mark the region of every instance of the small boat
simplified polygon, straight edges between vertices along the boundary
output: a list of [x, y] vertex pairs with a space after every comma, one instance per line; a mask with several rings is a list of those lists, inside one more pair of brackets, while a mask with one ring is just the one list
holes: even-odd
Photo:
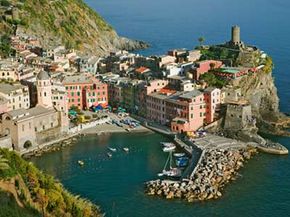
[[165, 169], [163, 172], [164, 176], [173, 177], [180, 177], [181, 175], [181, 170], [177, 168], [171, 168], [171, 169], [166, 171]]
[[182, 157], [180, 157], [176, 158], [176, 162], [175, 160], [176, 166], [181, 167], [186, 167], [188, 165], [189, 159], [188, 157], [184, 156]]
[[107, 155], [110, 159], [112, 156], [112, 154], [108, 152]]
[[113, 152], [116, 152], [118, 150], [115, 148], [108, 147], [109, 150]]
[[84, 162], [80, 160], [78, 160], [78, 164], [81, 166], [84, 166]]
[[[160, 177], [162, 176], [173, 177], [181, 177], [182, 173], [180, 169], [178, 168], [172, 167], [172, 152], [170, 152], [168, 156], [167, 160], [163, 169], [161, 173], [158, 173], [159, 178]], [[169, 169], [165, 169], [168, 167], [169, 164]]]
[[174, 155], [173, 153], [174, 157], [181, 157], [185, 156], [185, 153], [174, 153]]
[[169, 144], [164, 145], [163, 150], [165, 152], [170, 152], [175, 150], [176, 146], [172, 143], [167, 143]]
[[129, 152], [129, 148], [125, 147], [122, 149], [126, 152]]

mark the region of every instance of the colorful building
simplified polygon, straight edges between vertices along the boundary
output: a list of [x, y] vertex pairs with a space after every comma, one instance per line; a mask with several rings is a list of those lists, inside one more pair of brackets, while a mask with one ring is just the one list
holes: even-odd
[[103, 105], [107, 105], [108, 101], [108, 89], [107, 84], [100, 82], [99, 80], [88, 74], [81, 74], [83, 75], [78, 75], [66, 76], [63, 80], [62, 82], [65, 87], [67, 92], [68, 102], [68, 107], [70, 108], [73, 106], [77, 107], [81, 109], [88, 109], [92, 106], [96, 106], [100, 104]]
[[203, 93], [197, 90], [194, 90], [189, 92], [179, 92], [169, 97], [165, 100], [166, 121], [170, 123], [171, 129], [172, 131], [180, 133], [194, 131], [198, 129], [203, 126], [206, 115], [206, 105], [204, 95]]
[[195, 63], [195, 65], [192, 70], [193, 78], [195, 80], [199, 80], [201, 75], [202, 75], [210, 70], [219, 68], [224, 64], [220, 61], [212, 60], [206, 60], [204, 61], [200, 61]]
[[217, 88], [211, 87], [209, 87], [205, 89], [204, 93], [206, 105], [206, 123], [212, 123], [215, 119], [216, 112], [219, 111], [221, 102], [221, 90]]

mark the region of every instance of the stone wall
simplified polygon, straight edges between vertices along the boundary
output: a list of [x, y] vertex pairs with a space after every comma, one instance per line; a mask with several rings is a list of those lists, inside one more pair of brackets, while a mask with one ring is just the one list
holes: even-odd
[[11, 137], [9, 136], [2, 136], [4, 137], [0, 137], [0, 148], [6, 148], [12, 150], [12, 144]]
[[243, 129], [247, 126], [251, 124], [254, 124], [254, 121], [252, 117], [251, 105], [242, 105], [228, 104], [226, 109], [226, 113], [224, 125], [224, 129], [230, 129], [239, 130]]
[[74, 127], [69, 129], [68, 132], [69, 134], [73, 134], [81, 132], [83, 130], [91, 128], [96, 126], [97, 125], [103, 124], [111, 120], [109, 117], [107, 118], [102, 118], [104, 119], [96, 120], [88, 123], [77, 125], [79, 126]]

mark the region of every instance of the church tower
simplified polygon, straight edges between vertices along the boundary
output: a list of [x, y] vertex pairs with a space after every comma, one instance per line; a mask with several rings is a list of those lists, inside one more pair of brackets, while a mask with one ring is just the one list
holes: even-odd
[[45, 71], [41, 71], [37, 76], [36, 87], [37, 85], [37, 97], [38, 103], [36, 104], [46, 108], [50, 108], [53, 106], [52, 101], [52, 86], [50, 78], [47, 72]]

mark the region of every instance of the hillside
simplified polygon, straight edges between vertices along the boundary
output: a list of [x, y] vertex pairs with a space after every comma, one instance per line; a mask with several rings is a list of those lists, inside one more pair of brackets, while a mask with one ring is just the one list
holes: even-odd
[[35, 36], [39, 38], [43, 46], [52, 45], [64, 44], [68, 47], [75, 48], [83, 52], [88, 53], [93, 52], [98, 55], [102, 55], [107, 54], [110, 50], [121, 49], [131, 50], [144, 48], [148, 46], [143, 42], [128, 39], [121, 37], [119, 37], [112, 27], [104, 21], [104, 19], [82, 1], [84, 0], [0, 0], [0, 13], [2, 14], [0, 22], [0, 26], [1, 34], [25, 33], [26, 34]]
[[[97, 217], [102, 216], [98, 207], [94, 205], [90, 202], [84, 199], [74, 196], [64, 189], [63, 186], [52, 177], [41, 172], [31, 163], [27, 162], [14, 152], [11, 152], [6, 150], [0, 149], [0, 217], [5, 216], [13, 217], [19, 216], [23, 217], [27, 216], [34, 217], [38, 216], [57, 217], [61, 216], [72, 217]], [[5, 164], [9, 166], [8, 169]]]

